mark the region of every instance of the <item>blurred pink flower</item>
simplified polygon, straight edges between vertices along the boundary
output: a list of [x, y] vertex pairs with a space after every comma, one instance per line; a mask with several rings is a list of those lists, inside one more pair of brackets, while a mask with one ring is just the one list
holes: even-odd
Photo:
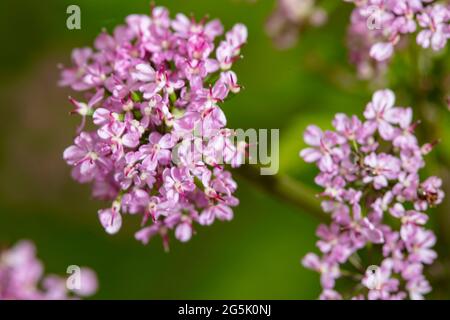
[[75, 276], [80, 276], [78, 288], [69, 289], [66, 283], [66, 278], [54, 275], [44, 275], [44, 268], [41, 262], [37, 259], [35, 245], [30, 241], [24, 240], [17, 243], [15, 246], [0, 253], [0, 300], [57, 300], [74, 299], [80, 297], [85, 297], [93, 295], [97, 290], [98, 286], [97, 277], [94, 271], [89, 268], [84, 267], [80, 268], [79, 273]]

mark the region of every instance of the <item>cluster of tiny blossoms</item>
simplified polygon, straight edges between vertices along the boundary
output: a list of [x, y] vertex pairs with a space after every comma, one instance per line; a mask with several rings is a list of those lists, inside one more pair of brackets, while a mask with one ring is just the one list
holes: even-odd
[[448, 1], [420, 0], [343, 0], [356, 4], [351, 16], [351, 23], [348, 30], [348, 42], [350, 49], [350, 59], [357, 67], [360, 75], [369, 78], [373, 73], [373, 69], [383, 67], [393, 54], [396, 46], [401, 44], [403, 38], [408, 34], [416, 34], [416, 43], [424, 48], [430, 48], [436, 52], [444, 48], [450, 35], [450, 6]]
[[78, 287], [72, 291], [68, 290], [65, 278], [54, 275], [43, 275], [43, 265], [37, 258], [34, 244], [29, 241], [20, 241], [13, 247], [0, 253], [0, 300], [63, 300], [89, 296], [95, 293], [97, 289], [97, 278], [94, 272], [88, 268], [81, 268]]
[[[94, 50], [87, 48], [73, 50], [73, 66], [62, 70], [61, 85], [68, 86], [77, 91], [88, 91], [86, 103], [70, 98], [75, 107], [74, 111], [84, 118], [74, 144], [64, 151], [64, 160], [73, 167], [73, 177], [81, 183], [92, 183], [94, 197], [113, 201], [111, 207], [98, 211], [100, 221], [107, 233], [114, 234], [121, 228], [123, 213], [140, 214], [142, 228], [135, 235], [136, 239], [146, 244], [154, 234], [162, 236], [164, 247], [168, 249], [168, 231], [174, 230], [176, 238], [185, 243], [193, 234], [193, 224], [210, 225], [215, 219], [230, 220], [234, 216], [231, 208], [239, 203], [233, 195], [237, 187], [229, 172], [224, 169], [224, 163], [237, 168], [245, 157], [245, 143], [232, 143], [234, 132], [226, 127], [226, 118], [219, 105], [230, 95], [240, 91], [236, 75], [231, 69], [234, 62], [240, 58], [240, 49], [247, 41], [247, 28], [237, 23], [220, 42], [218, 38], [224, 31], [219, 20], [199, 21], [178, 13], [173, 20], [165, 7], [153, 7], [150, 15], [131, 15], [126, 18], [126, 24], [116, 27], [112, 35], [102, 32], [95, 41]], [[83, 131], [85, 119], [91, 119], [95, 127], [94, 131]]]
[[[323, 199], [322, 208], [333, 217], [330, 225], [320, 225], [316, 232], [320, 239], [316, 244], [323, 256], [310, 253], [304, 257], [302, 265], [321, 273], [322, 299], [361, 298], [376, 299], [404, 299], [409, 294], [410, 299], [420, 299], [432, 289], [423, 274], [424, 265], [432, 264], [437, 255], [432, 248], [437, 240], [434, 233], [424, 227], [429, 217], [425, 214], [427, 209], [441, 203], [444, 196], [441, 179], [433, 176], [421, 182], [418, 171], [425, 166], [424, 156], [432, 150], [434, 142], [420, 146], [414, 132], [418, 122], [414, 122], [411, 108], [396, 107], [394, 93], [388, 89], [375, 92], [364, 113], [364, 122], [356, 116], [349, 117], [338, 113], [333, 120], [334, 131], [323, 131], [315, 125], [308, 126], [304, 135], [305, 141], [310, 147], [301, 151], [300, 155], [306, 162], [315, 163], [320, 171], [314, 182], [325, 189], [320, 195]], [[335, 287], [335, 280], [346, 275], [360, 282], [354, 287], [358, 292], [351, 296], [342, 296]], [[359, 254], [366, 254], [369, 263], [365, 266]], [[370, 261], [379, 266], [371, 269]], [[372, 272], [365, 272], [367, 267]]]

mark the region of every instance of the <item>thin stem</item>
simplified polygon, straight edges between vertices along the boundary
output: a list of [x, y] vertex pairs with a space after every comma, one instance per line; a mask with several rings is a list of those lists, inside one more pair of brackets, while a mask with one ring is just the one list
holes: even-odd
[[288, 176], [282, 174], [272, 175], [261, 175], [257, 166], [246, 165], [236, 170], [236, 173], [261, 189], [277, 198], [287, 202], [295, 206], [304, 212], [309, 214], [321, 221], [329, 221], [329, 216], [322, 211], [319, 200], [315, 195], [315, 191], [304, 185], [301, 182], [294, 180]]

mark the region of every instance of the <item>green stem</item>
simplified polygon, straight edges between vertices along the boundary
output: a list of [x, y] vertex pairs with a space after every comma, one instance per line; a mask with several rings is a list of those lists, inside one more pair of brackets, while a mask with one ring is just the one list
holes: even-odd
[[271, 195], [292, 205], [311, 215], [321, 221], [329, 221], [329, 216], [322, 211], [319, 200], [315, 195], [315, 191], [288, 176], [282, 174], [272, 175], [261, 175], [257, 166], [246, 165], [236, 170], [236, 173], [240, 176]]

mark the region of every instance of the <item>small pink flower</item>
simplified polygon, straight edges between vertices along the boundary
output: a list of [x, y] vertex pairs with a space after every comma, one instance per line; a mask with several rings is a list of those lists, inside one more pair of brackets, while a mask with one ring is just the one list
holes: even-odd
[[193, 178], [190, 174], [188, 170], [174, 167], [170, 169], [169, 168], [165, 169], [163, 173], [164, 187], [165, 193], [168, 199], [175, 202], [179, 200], [180, 196], [185, 197], [187, 192], [191, 192], [195, 189], [195, 185], [193, 182]]
[[448, 22], [450, 19], [449, 12], [447, 8], [441, 5], [437, 4], [423, 11], [417, 18], [420, 26], [427, 29], [421, 30], [417, 36], [417, 43], [425, 48], [431, 47], [432, 49], [436, 51], [440, 50], [445, 47], [447, 40], [450, 36], [450, 33], [448, 27]]
[[311, 125], [306, 129], [304, 136], [305, 142], [313, 148], [307, 148], [301, 151], [300, 156], [307, 162], [317, 162], [321, 170], [328, 172], [335, 170], [335, 165], [333, 157], [341, 158], [342, 156], [341, 149], [337, 147], [340, 140], [340, 137], [334, 133], [329, 131], [324, 132], [316, 126]]
[[122, 225], [122, 217], [121, 215], [116, 208], [111, 208], [109, 209], [105, 209], [99, 210], [98, 214], [100, 222], [104, 228], [107, 233], [112, 234], [113, 234], [117, 233], [120, 229]]
[[392, 125], [398, 121], [397, 115], [399, 109], [394, 107], [395, 99], [394, 93], [390, 90], [380, 90], [375, 93], [371, 102], [367, 106], [364, 115], [369, 122], [368, 122], [373, 129], [372, 130], [378, 129], [379, 132], [383, 139], [387, 140], [391, 140], [394, 136], [395, 131]]
[[375, 59], [379, 61], [384, 61], [390, 58], [392, 55], [394, 51], [394, 47], [392, 43], [390, 42], [382, 42], [374, 44], [370, 50], [370, 56]]
[[317, 255], [310, 253], [303, 258], [302, 263], [305, 267], [316, 271], [321, 274], [321, 283], [324, 289], [333, 289], [336, 279], [340, 277], [340, 271], [337, 263], [330, 263], [326, 261], [321, 260]]
[[377, 155], [374, 153], [372, 153], [363, 160], [368, 169], [368, 174], [363, 178], [364, 183], [373, 183], [375, 189], [381, 189], [388, 186], [389, 180], [393, 180], [397, 178], [400, 170], [400, 162], [397, 158], [390, 155], [384, 154]]

